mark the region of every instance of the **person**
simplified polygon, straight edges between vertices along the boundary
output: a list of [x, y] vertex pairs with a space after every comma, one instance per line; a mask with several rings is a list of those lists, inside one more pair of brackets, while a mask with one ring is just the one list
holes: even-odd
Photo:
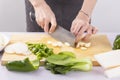
[[[62, 26], [66, 29], [68, 30], [75, 35], [75, 41], [78, 42], [80, 40], [88, 40], [91, 36], [91, 35], [96, 33], [97, 32], [97, 28], [92, 26], [90, 23], [91, 17], [94, 7], [96, 3], [96, 0], [25, 0], [26, 8], [26, 12], [27, 30], [29, 32], [39, 32], [44, 31], [50, 33], [54, 32], [57, 26], [58, 25]], [[33, 15], [34, 13], [36, 18], [32, 20], [31, 17], [31, 12]], [[64, 35], [64, 33], [59, 34], [62, 35]], [[85, 33], [86, 35], [83, 37], [82, 37]]]

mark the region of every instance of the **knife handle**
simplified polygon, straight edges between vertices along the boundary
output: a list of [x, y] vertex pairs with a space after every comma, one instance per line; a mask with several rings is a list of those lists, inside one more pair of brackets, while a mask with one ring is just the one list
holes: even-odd
[[32, 22], [36, 20], [35, 13], [31, 12], [29, 12], [29, 15], [30, 19]]

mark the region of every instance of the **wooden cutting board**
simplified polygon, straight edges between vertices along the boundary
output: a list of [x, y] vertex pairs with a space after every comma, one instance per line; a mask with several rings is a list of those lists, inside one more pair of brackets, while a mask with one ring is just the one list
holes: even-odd
[[[11, 43], [20, 42], [25, 42], [40, 43], [44, 43], [48, 45], [47, 46], [54, 49], [54, 52], [57, 53], [61, 51], [70, 51], [74, 52], [78, 59], [79, 58], [88, 58], [92, 59], [93, 63], [94, 66], [99, 65], [96, 60], [95, 60], [93, 56], [96, 54], [98, 54], [112, 50], [112, 48], [108, 39], [106, 35], [96, 35], [92, 36], [91, 40], [90, 42], [92, 43], [91, 47], [86, 50], [82, 50], [78, 48], [76, 49], [77, 48], [68, 47], [64, 45], [64, 46], [60, 48], [61, 47], [54, 47], [51, 45], [46, 43], [48, 42], [46, 41], [52, 41], [56, 42], [58, 40], [56, 40], [50, 36], [46, 34], [34, 34], [36, 33], [32, 34], [31, 33], [29, 34], [20, 34], [12, 35], [10, 42], [11, 45]], [[1, 61], [2, 63], [3, 64], [4, 64], [9, 61], [16, 60], [20, 60], [26, 57], [30, 57], [30, 59], [34, 59], [35, 57], [34, 55], [26, 56], [21, 55], [11, 54], [4, 53]]]

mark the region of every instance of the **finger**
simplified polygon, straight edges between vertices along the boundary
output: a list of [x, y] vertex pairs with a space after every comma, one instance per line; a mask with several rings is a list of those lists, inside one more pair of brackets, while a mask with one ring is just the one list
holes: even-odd
[[48, 32], [49, 26], [49, 21], [47, 20], [45, 20], [44, 31], [47, 32]]
[[92, 33], [92, 27], [90, 26], [87, 31], [86, 34], [86, 36], [81, 40], [85, 41], [89, 41], [91, 37]]
[[84, 26], [82, 26], [80, 30], [79, 31], [79, 32], [75, 40], [77, 42], [78, 42], [86, 36], [85, 31], [87, 31], [88, 25]]
[[[79, 42], [83, 37], [82, 33], [84, 32], [80, 32], [76, 35], [75, 42]], [[83, 26], [82, 25], [82, 27], [83, 27]]]
[[39, 25], [43, 30], [44, 26], [44, 19], [39, 19], [38, 22]]
[[50, 33], [54, 32], [57, 25], [56, 19], [53, 19], [51, 22], [51, 26], [49, 32]]
[[95, 34], [98, 32], [98, 29], [95, 27], [92, 28], [92, 33]]
[[82, 38], [78, 36], [75, 38], [75, 43], [78, 43], [81, 39], [82, 41]]
[[35, 14], [36, 18], [36, 21], [38, 25], [42, 28], [44, 27], [44, 18], [42, 18], [38, 15], [40, 14]]
[[44, 18], [42, 19], [40, 19], [39, 22], [42, 29], [44, 28], [45, 23], [44, 22]]
[[77, 23], [76, 24], [73, 20], [72, 25], [70, 30], [74, 35], [74, 32], [73, 32]]
[[77, 24], [73, 27], [75, 27], [73, 33], [76, 37], [77, 36], [79, 32], [80, 28], [81, 30], [82, 24], [80, 23]]
[[86, 32], [89, 34], [92, 34], [92, 26], [90, 24], [89, 27]]
[[82, 26], [80, 30], [79, 31], [78, 35], [77, 36], [83, 35], [82, 34], [86, 31], [87, 31], [88, 26], [86, 25], [87, 26]]

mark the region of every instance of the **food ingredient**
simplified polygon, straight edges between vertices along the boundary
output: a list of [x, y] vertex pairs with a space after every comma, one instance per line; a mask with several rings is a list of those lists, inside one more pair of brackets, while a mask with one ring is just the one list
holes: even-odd
[[12, 53], [25, 55], [30, 55], [31, 53], [26, 44], [22, 42], [16, 42], [18, 43], [14, 43], [9, 45], [5, 48], [5, 52], [11, 54], [9, 53], [14, 54]]
[[92, 43], [88, 42], [79, 41], [76, 46], [76, 48], [80, 48], [82, 50], [86, 50], [92, 45], [90, 44]]
[[120, 35], [117, 35], [115, 40], [114, 41], [113, 46], [113, 50], [120, 49]]
[[57, 74], [65, 74], [70, 71], [73, 70], [89, 71], [92, 69], [92, 63], [90, 59], [85, 59], [87, 58], [83, 59], [77, 59], [74, 54], [74, 53], [67, 51], [63, 51], [63, 52], [58, 53], [60, 54], [54, 54], [50, 56], [49, 55], [46, 59], [45, 65], [46, 69], [50, 70], [52, 73]]
[[6, 63], [6, 68], [11, 71], [19, 71], [26, 72], [33, 71], [39, 69], [39, 64], [40, 66], [39, 61], [38, 59], [37, 59], [33, 61], [30, 61], [29, 58], [26, 58], [26, 59], [18, 61], [7, 62], [9, 63], [7, 65]]
[[[30, 52], [37, 56], [35, 60], [31, 61], [30, 62], [29, 58], [25, 58], [24, 60], [12, 61], [9, 62], [5, 65], [8, 70], [15, 71], [19, 71], [26, 72], [33, 71], [38, 69], [40, 65], [40, 60], [45, 57], [47, 57], [53, 54], [53, 50], [49, 48], [44, 44], [40, 44], [36, 43], [37, 44], [29, 43], [16, 43], [12, 44], [6, 47], [5, 51], [8, 53], [13, 53], [20, 54], [21, 53], [26, 54], [26, 51], [30, 50]], [[26, 56], [25, 54], [24, 56]]]
[[52, 73], [57, 74], [65, 74], [70, 71], [75, 70], [86, 71], [90, 71], [92, 68], [92, 61], [90, 59], [86, 58], [81, 59], [77, 59], [74, 53], [73, 52], [65, 51], [59, 52], [58, 54], [54, 54], [53, 49], [47, 47], [47, 45], [40, 43], [34, 43], [36, 44], [30, 43], [26, 43], [28, 48], [31, 52], [32, 53], [37, 56], [35, 60], [34, 61], [30, 61], [29, 58], [25, 58], [24, 60], [16, 61], [12, 61], [7, 63], [6, 66], [7, 69], [13, 71], [21, 71], [26, 72], [33, 71], [39, 69], [40, 64], [39, 61], [43, 59], [45, 59], [45, 65], [44, 65], [46, 69], [50, 70]]
[[105, 73], [107, 77], [111, 78], [120, 76], [120, 50], [114, 50], [100, 54], [95, 55], [95, 58], [100, 65], [104, 68], [104, 73]]
[[47, 57], [53, 54], [54, 54], [53, 49], [52, 48], [48, 48], [47, 45], [40, 43], [42, 44], [37, 43], [35, 44], [31, 43], [27, 43], [28, 47], [28, 49], [40, 59], [42, 59], [44, 56], [46, 58]]

